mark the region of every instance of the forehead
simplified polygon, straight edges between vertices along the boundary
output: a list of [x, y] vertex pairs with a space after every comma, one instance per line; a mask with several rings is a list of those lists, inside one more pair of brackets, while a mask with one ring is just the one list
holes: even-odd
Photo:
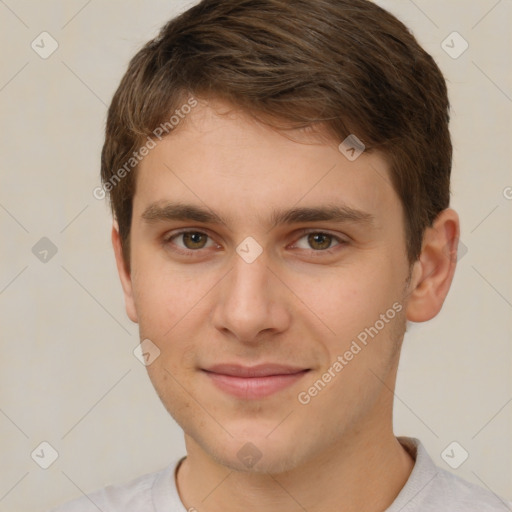
[[266, 219], [270, 222], [277, 211], [295, 206], [314, 207], [327, 204], [344, 206], [367, 213], [378, 219], [386, 213], [401, 211], [400, 201], [391, 184], [387, 163], [384, 157], [376, 152], [361, 154], [354, 162], [347, 159], [338, 149], [340, 142], [317, 134], [311, 130], [297, 130], [280, 133], [222, 102], [198, 104], [174, 132], [159, 142], [142, 161], [137, 171], [137, 185], [134, 200], [134, 216], [141, 216], [151, 204], [178, 201], [205, 207], [224, 219], [235, 223], [245, 216], [260, 224]]

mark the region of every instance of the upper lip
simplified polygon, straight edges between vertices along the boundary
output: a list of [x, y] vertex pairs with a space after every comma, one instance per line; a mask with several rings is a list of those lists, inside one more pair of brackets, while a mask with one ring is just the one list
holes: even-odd
[[307, 368], [278, 364], [267, 363], [253, 366], [246, 366], [235, 364], [219, 364], [204, 369], [205, 371], [220, 374], [237, 377], [262, 377], [278, 375], [286, 375], [299, 373], [308, 370]]

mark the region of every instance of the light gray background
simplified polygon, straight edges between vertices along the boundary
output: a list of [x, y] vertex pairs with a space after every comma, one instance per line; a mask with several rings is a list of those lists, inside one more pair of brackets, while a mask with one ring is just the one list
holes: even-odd
[[[167, 465], [170, 460], [185, 453], [182, 435], [157, 398], [142, 366], [132, 352], [138, 342], [138, 329], [126, 316], [109, 237], [111, 222], [106, 202], [95, 199], [91, 192], [99, 183], [99, 160], [107, 107], [131, 56], [166, 21], [193, 1], [0, 0], [0, 93], [1, 119], [0, 202], [1, 255], [0, 280], [0, 450], [0, 512], [36, 512], [112, 482], [120, 482]], [[462, 218], [461, 241], [469, 251], [461, 257], [452, 288], [441, 314], [428, 324], [416, 324], [406, 336], [396, 391], [395, 433], [420, 437], [437, 464], [512, 500], [512, 304], [511, 239], [512, 199], [511, 150], [512, 79], [510, 58], [512, 5], [510, 0], [415, 0], [379, 1], [406, 23], [437, 61], [448, 79], [452, 106], [452, 130], [455, 149], [452, 204]], [[440, 453], [454, 440], [469, 452], [469, 458], [455, 471], [447, 466]], [[31, 48], [31, 42], [46, 30], [60, 44], [56, 52], [44, 60]], [[29, 455], [44, 440], [57, 450], [59, 458], [45, 471]], [[455, 60], [440, 45], [455, 30], [470, 44], [468, 50]], [[31, 248], [44, 236], [56, 245], [58, 253], [45, 263], [36, 258]]]

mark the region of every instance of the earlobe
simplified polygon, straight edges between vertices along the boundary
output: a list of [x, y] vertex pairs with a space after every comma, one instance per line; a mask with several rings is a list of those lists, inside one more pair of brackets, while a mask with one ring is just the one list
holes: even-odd
[[425, 231], [420, 259], [414, 264], [413, 274], [406, 313], [408, 321], [419, 322], [428, 321], [437, 315], [441, 309], [452, 282], [457, 262], [457, 250], [460, 233], [459, 219], [457, 213], [451, 208], [442, 211], [435, 220], [432, 226]]
[[118, 272], [123, 290], [127, 315], [134, 323], [138, 323], [138, 319], [133, 294], [131, 274], [127, 267], [123, 254], [122, 245], [117, 222], [114, 219], [111, 236]]

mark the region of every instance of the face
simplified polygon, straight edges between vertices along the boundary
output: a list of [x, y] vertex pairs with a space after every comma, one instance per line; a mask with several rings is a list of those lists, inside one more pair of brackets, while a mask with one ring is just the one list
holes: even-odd
[[[338, 150], [339, 141], [327, 142], [306, 131], [293, 131], [286, 137], [219, 102], [200, 103], [173, 134], [159, 142], [143, 160], [138, 171], [131, 230], [131, 273], [124, 282], [128, 315], [140, 325], [141, 340], [150, 339], [153, 354], [160, 354], [146, 369], [166, 409], [183, 428], [187, 440], [224, 465], [238, 470], [285, 471], [323, 454], [335, 444], [348, 444], [364, 431], [369, 437], [390, 420], [392, 389], [400, 344], [404, 331], [408, 268], [401, 203], [391, 185], [385, 158], [376, 153], [364, 153], [352, 162]], [[254, 467], [246, 461], [260, 459]]]

